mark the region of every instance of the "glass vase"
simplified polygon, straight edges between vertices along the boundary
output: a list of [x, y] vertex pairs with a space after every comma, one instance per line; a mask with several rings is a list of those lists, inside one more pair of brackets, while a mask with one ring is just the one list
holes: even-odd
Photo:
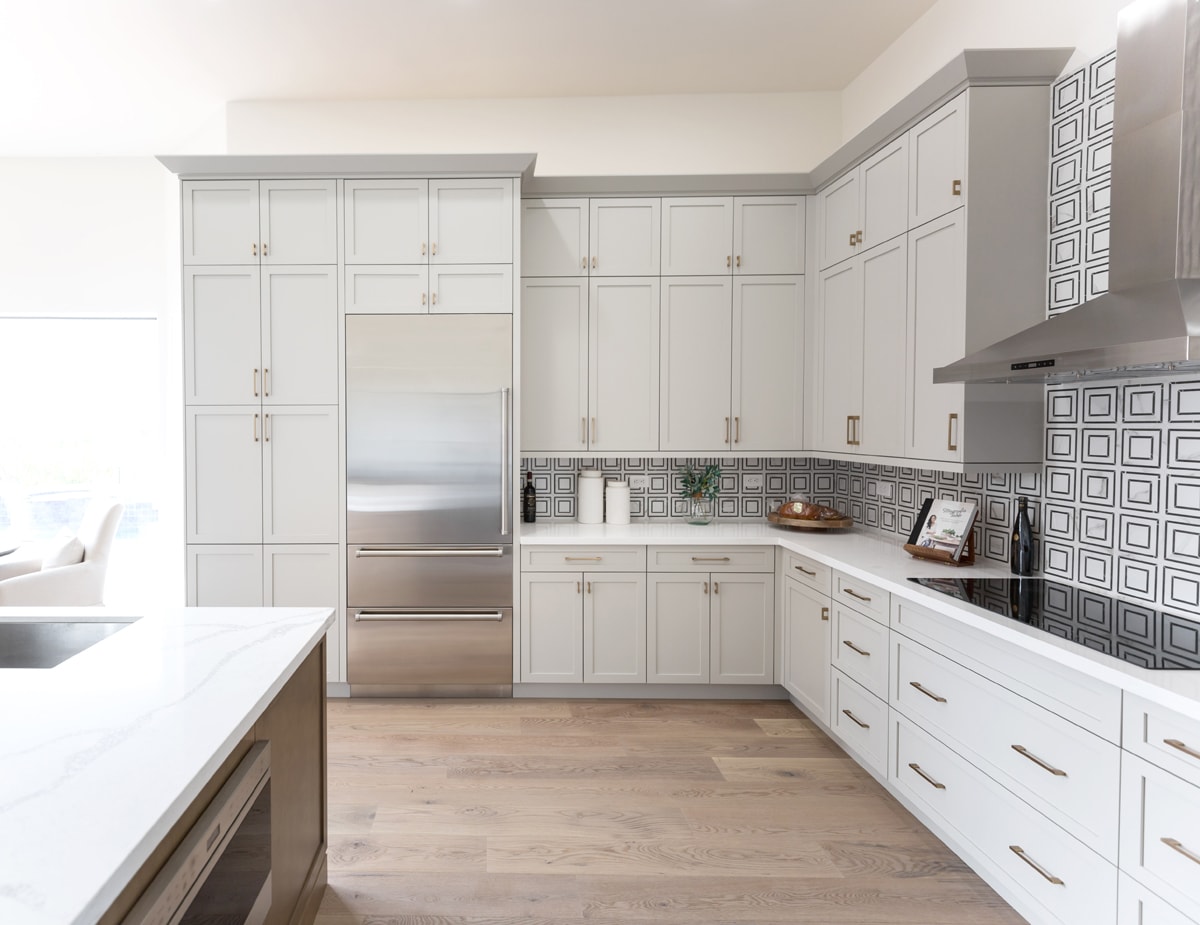
[[690, 507], [688, 519], [688, 524], [703, 525], [710, 524], [714, 515], [714, 499], [703, 497], [691, 497], [690, 502]]

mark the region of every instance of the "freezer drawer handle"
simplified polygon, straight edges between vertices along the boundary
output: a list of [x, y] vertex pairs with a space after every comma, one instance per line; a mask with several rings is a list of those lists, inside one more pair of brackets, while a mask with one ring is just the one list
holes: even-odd
[[413, 557], [503, 557], [505, 547], [467, 547], [463, 548], [445, 547], [402, 547], [392, 548], [384, 547], [382, 548], [360, 548], [355, 551], [355, 558], [388, 557], [398, 558]]
[[500, 612], [457, 612], [449, 613], [427, 612], [380, 612], [365, 612], [356, 614], [354, 618], [356, 622], [368, 622], [372, 621], [383, 622], [430, 621], [503, 621], [504, 614]]

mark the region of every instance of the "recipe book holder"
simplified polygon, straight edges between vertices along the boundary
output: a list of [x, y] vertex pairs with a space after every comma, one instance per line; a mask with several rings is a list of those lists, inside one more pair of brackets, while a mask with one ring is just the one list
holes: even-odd
[[959, 559], [955, 560], [949, 552], [928, 547], [922, 547], [907, 543], [902, 547], [914, 557], [941, 562], [956, 567], [969, 566], [975, 564], [975, 534], [973, 528], [969, 533], [965, 547]]

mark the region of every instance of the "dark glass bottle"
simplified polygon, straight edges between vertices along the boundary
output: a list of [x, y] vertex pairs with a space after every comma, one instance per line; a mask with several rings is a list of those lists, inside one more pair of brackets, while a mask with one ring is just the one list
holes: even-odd
[[534, 486], [531, 472], [527, 471], [525, 485], [523, 489], [522, 500], [522, 516], [523, 522], [532, 523], [536, 521], [536, 490]]
[[1013, 574], [1021, 576], [1028, 576], [1032, 574], [1033, 566], [1032, 530], [1028, 512], [1028, 499], [1022, 495], [1018, 500], [1018, 508], [1012, 531], [1010, 558], [1010, 569]]

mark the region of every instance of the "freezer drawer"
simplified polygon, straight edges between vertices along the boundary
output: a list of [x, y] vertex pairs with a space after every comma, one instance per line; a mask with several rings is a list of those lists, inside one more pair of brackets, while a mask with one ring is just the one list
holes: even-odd
[[348, 547], [347, 578], [347, 603], [349, 607], [460, 608], [488, 608], [511, 607], [513, 598], [513, 553], [511, 545], [469, 546], [355, 545]]
[[498, 697], [511, 696], [513, 662], [512, 608], [416, 609], [415, 608], [355, 608], [348, 613], [347, 642], [348, 680], [352, 696], [429, 696]]

